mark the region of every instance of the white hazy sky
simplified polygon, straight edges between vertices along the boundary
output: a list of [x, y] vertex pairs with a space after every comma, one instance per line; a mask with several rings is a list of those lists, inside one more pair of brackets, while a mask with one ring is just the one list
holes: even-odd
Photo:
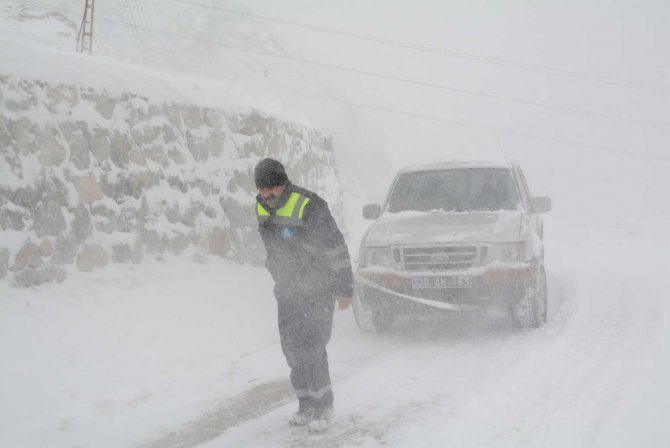
[[[530, 167], [527, 174], [536, 190], [584, 202], [585, 213], [596, 203], [607, 203], [622, 195], [610, 189], [615, 186], [623, 191], [635, 212], [665, 205], [656, 192], [669, 189], [668, 180], [648, 172], [652, 166], [660, 172], [669, 163], [645, 156], [670, 158], [670, 4], [663, 1], [492, 1], [488, 0], [456, 1], [418, 0], [410, 3], [398, 1], [252, 0], [245, 1], [177, 0], [143, 0], [141, 11], [133, 1], [99, 0], [95, 47], [98, 54], [199, 77], [203, 89], [221, 88], [237, 101], [304, 121], [332, 134], [339, 159], [360, 182], [365, 201], [379, 201], [395, 169], [409, 163], [461, 157], [492, 157], [503, 153]], [[548, 67], [603, 78], [619, 79], [651, 88], [633, 88], [576, 77], [546, 73], [405, 49], [238, 15], [192, 3], [244, 11], [278, 19], [412, 43], [521, 64]], [[40, 0], [22, 2], [6, 0], [0, 3], [7, 12], [21, 4], [29, 12], [38, 11], [38, 3], [64, 13], [74, 23], [83, 4], [81, 0]], [[286, 57], [444, 86], [440, 89], [292, 61]], [[441, 118], [448, 121], [433, 121], [346, 105], [344, 101]], [[456, 89], [587, 112], [582, 114], [449, 90]], [[31, 22], [4, 23], [2, 27], [12, 26], [27, 34], [42, 32]], [[49, 38], [71, 49], [72, 35], [53, 36], [53, 28], [43, 27]], [[109, 23], [109, 19], [146, 25], [150, 30], [168, 30], [169, 35]], [[602, 150], [528, 137], [527, 134], [586, 144]], [[549, 182], [555, 171], [563, 173], [564, 185]], [[571, 186], [590, 184], [591, 197]], [[643, 158], [612, 154], [607, 150], [636, 154]], [[259, 51], [285, 57], [263, 56]], [[449, 120], [479, 127], [462, 126]]]

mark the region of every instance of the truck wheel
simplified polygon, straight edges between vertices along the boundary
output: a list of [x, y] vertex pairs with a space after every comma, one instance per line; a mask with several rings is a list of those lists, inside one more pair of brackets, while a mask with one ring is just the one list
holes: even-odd
[[377, 333], [387, 333], [391, 332], [396, 316], [397, 315], [389, 310], [381, 309], [373, 309], [372, 318], [375, 329]]
[[386, 333], [390, 331], [395, 320], [395, 314], [387, 310], [376, 307], [371, 304], [362, 297], [361, 287], [355, 289], [353, 300], [353, 310], [356, 323], [361, 330], [366, 333]]
[[524, 286], [524, 297], [512, 308], [512, 312], [514, 319], [519, 327], [524, 328], [537, 328], [545, 324], [547, 320], [547, 312], [548, 306], [546, 274], [543, 267], [541, 267], [536, 278], [528, 282]]

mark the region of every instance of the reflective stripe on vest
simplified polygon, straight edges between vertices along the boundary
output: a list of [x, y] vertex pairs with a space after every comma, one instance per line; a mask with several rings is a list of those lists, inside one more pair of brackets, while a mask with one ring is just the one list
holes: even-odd
[[277, 225], [302, 226], [302, 220], [305, 207], [310, 200], [310, 199], [295, 192], [293, 192], [284, 206], [277, 210], [275, 214], [271, 215], [260, 203], [257, 203], [257, 217], [260, 224], [265, 223], [268, 219], [272, 223]]

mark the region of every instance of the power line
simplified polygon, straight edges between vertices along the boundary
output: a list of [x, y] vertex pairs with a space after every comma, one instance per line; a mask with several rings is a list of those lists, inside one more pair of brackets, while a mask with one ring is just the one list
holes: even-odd
[[121, 9], [125, 18], [132, 27], [134, 33], [138, 39], [142, 38], [139, 27], [135, 23], [134, 17], [130, 9], [129, 5], [128, 0], [120, 0], [121, 5]]
[[469, 128], [488, 131], [495, 134], [499, 133], [534, 139], [559, 143], [605, 152], [660, 161], [670, 162], [670, 157], [664, 157], [659, 155], [643, 153], [638, 153], [607, 146], [590, 144], [580, 142], [567, 139], [549, 137], [523, 132], [459, 121], [437, 116], [417, 113], [403, 110], [349, 101], [339, 100], [329, 100], [331, 101], [357, 108], [373, 110], [435, 122], [446, 123]]
[[19, 37], [37, 42], [45, 43], [57, 48], [64, 48], [64, 46], [58, 42], [52, 40], [48, 38], [41, 37], [30, 34], [19, 32], [20, 31], [0, 29], [0, 34], [11, 37]]
[[[626, 156], [664, 162], [670, 162], [670, 158], [653, 154], [639, 153], [624, 150], [608, 146], [592, 144], [566, 139], [545, 136], [523, 132], [460, 121], [438, 116], [425, 114], [382, 106], [368, 104], [330, 98], [321, 98], [321, 100], [359, 109], [371, 110], [403, 116], [433, 122], [445, 123], [488, 132], [492, 132], [500, 145], [498, 134], [504, 134], [527, 138], [564, 144], [608, 153], [612, 153]], [[50, 43], [55, 43], [49, 40], [22, 33], [0, 29], [0, 34], [17, 35], [34, 40]], [[295, 92], [294, 93], [302, 94], [305, 92]]]
[[282, 55], [262, 50], [257, 50], [248, 48], [231, 46], [226, 44], [220, 44], [228, 47], [292, 61], [304, 64], [311, 65], [338, 71], [354, 73], [360, 75], [393, 81], [464, 94], [537, 107], [562, 111], [619, 121], [627, 122], [661, 128], [670, 129], [670, 124], [637, 119], [611, 114], [600, 113], [571, 107], [548, 104], [528, 100], [524, 100], [500, 95], [457, 88], [441, 84], [410, 79], [392, 75], [388, 75], [365, 70], [306, 59], [294, 56]]
[[[367, 109], [374, 110], [421, 119], [429, 121], [447, 123], [496, 133], [500, 133], [559, 143], [591, 149], [606, 152], [661, 161], [670, 161], [670, 158], [665, 157], [652, 154], [641, 154], [610, 147], [583, 143], [566, 139], [549, 137], [516, 131], [463, 122], [442, 117], [416, 113], [413, 112], [373, 105], [341, 100], [327, 99], [328, 101], [362, 109]], [[234, 49], [248, 51], [249, 49], [241, 48], [200, 38], [198, 38], [160, 30], [149, 29], [150, 31], [166, 35], [172, 36], [178, 39], [184, 39], [194, 41], [200, 41], [212, 44], [215, 44]], [[12, 32], [0, 29], [0, 33], [22, 35], [37, 40], [53, 43], [46, 39], [42, 39], [22, 33]], [[121, 22], [106, 18], [98, 18], [109, 23], [114, 24], [133, 27], [137, 25]]]
[[148, 33], [146, 29], [146, 25], [140, 12], [137, 0], [126, 0], [129, 10], [133, 18], [133, 22], [139, 23], [139, 29], [143, 32], [141, 33], [143, 41], [146, 43], [148, 39]]
[[[196, 37], [150, 28], [146, 28], [150, 32], [198, 42], [202, 42], [220, 46], [231, 49], [276, 58], [283, 59], [303, 64], [310, 65], [337, 71], [353, 73], [363, 76], [377, 78], [413, 85], [492, 99], [542, 108], [625, 122], [665, 129], [670, 129], [670, 124], [632, 118], [569, 107], [519, 99], [500, 95], [457, 88], [446, 85], [416, 80], [349, 67], [305, 59], [300, 57], [274, 53], [264, 50], [254, 49]], [[111, 24], [123, 25], [138, 28], [135, 24], [119, 22], [113, 19], [99, 18], [99, 19]], [[29, 0], [28, 3], [39, 4]]]
[[148, 27], [141, 0], [135, 0], [135, 3], [137, 7], [141, 22], [143, 26], [145, 33], [145, 42], [147, 38], [148, 40], [148, 34], [147, 29]]
[[484, 63], [509, 67], [527, 71], [531, 71], [563, 76], [631, 88], [670, 93], [670, 88], [651, 84], [595, 75], [533, 64], [522, 63], [503, 59], [484, 56], [458, 51], [445, 49], [385, 38], [364, 34], [345, 31], [321, 26], [245, 12], [233, 9], [199, 3], [191, 0], [174, 0], [181, 3], [188, 4], [263, 21], [266, 21], [303, 29], [336, 35], [352, 39], [362, 40], [428, 53], [451, 57], [471, 60]]

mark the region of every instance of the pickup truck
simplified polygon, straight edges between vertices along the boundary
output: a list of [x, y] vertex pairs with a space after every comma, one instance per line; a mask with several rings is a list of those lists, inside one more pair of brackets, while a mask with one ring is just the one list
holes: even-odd
[[503, 308], [520, 327], [539, 327], [547, 321], [547, 285], [544, 262], [543, 225], [540, 214], [551, 210], [551, 200], [546, 197], [531, 197], [521, 166], [512, 162], [469, 161], [438, 163], [403, 168], [396, 176], [383, 204], [368, 204], [363, 209], [363, 217], [376, 220], [362, 238], [354, 281], [353, 309], [357, 325], [365, 332], [385, 332], [391, 329], [397, 316], [404, 313], [444, 311], [451, 312], [471, 312], [493, 307]]

